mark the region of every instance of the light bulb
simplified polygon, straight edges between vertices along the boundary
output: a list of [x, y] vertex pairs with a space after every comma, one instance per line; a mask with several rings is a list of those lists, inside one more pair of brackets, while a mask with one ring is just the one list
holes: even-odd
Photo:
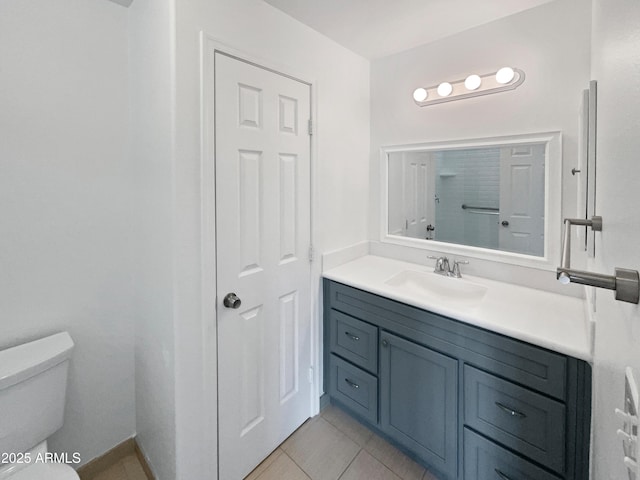
[[509, 67], [502, 67], [496, 74], [496, 81], [501, 84], [506, 84], [512, 81], [515, 75], [515, 73], [513, 69]]
[[437, 91], [438, 95], [442, 97], [446, 97], [450, 95], [452, 92], [453, 88], [451, 84], [447, 82], [443, 82], [438, 86]]
[[413, 97], [416, 102], [422, 102], [427, 99], [428, 95], [428, 93], [426, 89], [422, 88], [417, 88], [413, 93]]
[[466, 78], [465, 83], [464, 83], [467, 90], [475, 90], [480, 87], [482, 81], [480, 77], [480, 76], [473, 74]]

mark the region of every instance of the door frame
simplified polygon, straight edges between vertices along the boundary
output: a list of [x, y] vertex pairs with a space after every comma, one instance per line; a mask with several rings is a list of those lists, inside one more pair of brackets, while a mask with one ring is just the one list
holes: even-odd
[[[210, 479], [218, 479], [218, 431], [217, 344], [216, 253], [215, 153], [215, 64], [214, 60], [216, 52], [310, 85], [310, 109], [313, 129], [310, 140], [310, 239], [313, 249], [317, 250], [319, 234], [315, 221], [318, 212], [317, 177], [317, 102], [318, 82], [307, 72], [233, 47], [201, 30], [200, 35], [200, 139], [200, 183], [201, 193], [200, 202], [201, 252], [201, 303], [200, 308], [202, 340], [203, 404], [205, 408], [203, 426], [204, 445], [200, 452], [216, 452], [216, 456], [203, 454], [204, 470]], [[321, 267], [316, 250], [312, 261], [309, 281], [310, 293], [309, 311], [310, 315], [311, 343], [310, 359], [313, 372], [309, 416], [317, 415], [320, 407], [322, 354], [321, 347], [322, 342], [319, 299]]]

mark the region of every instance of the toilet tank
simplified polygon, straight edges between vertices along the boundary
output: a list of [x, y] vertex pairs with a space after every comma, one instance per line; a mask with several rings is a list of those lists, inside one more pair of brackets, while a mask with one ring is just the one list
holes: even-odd
[[38, 340], [0, 351], [0, 453], [14, 453], [25, 452], [46, 439], [63, 425], [68, 363], [74, 344], [68, 333], [63, 332]]

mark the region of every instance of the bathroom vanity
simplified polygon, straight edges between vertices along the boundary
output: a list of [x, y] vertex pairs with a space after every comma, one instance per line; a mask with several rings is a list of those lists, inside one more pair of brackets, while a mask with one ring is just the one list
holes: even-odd
[[588, 478], [591, 404], [590, 328], [578, 299], [481, 279], [436, 278], [429, 268], [377, 257], [368, 256], [324, 273], [325, 390], [332, 400], [442, 478], [449, 480], [582, 480]]

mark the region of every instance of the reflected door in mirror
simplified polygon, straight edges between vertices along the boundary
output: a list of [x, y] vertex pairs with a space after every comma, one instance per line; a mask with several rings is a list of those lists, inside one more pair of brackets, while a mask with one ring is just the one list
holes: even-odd
[[544, 257], [545, 162], [546, 143], [529, 143], [460, 148], [421, 149], [392, 152], [387, 155], [388, 189], [388, 232], [391, 235], [456, 244]]

